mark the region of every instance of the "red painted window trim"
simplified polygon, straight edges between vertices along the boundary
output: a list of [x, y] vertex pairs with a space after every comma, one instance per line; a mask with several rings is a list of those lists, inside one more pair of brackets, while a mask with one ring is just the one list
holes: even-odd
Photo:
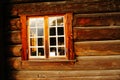
[[[66, 39], [66, 44], [67, 54], [66, 52], [67, 56], [67, 59], [70, 60], [74, 60], [75, 55], [74, 57], [73, 46], [73, 37], [72, 32], [73, 34], [72, 29], [72, 13], [66, 13], [65, 16], [65, 22], [66, 20], [65, 24], [65, 28], [66, 32], [65, 35], [67, 36]], [[27, 17], [29, 16], [25, 15], [20, 15], [20, 17], [22, 25], [21, 24], [22, 28], [21, 30], [22, 32], [22, 36], [21, 34], [22, 38], [22, 60], [28, 60], [28, 49], [27, 34]]]

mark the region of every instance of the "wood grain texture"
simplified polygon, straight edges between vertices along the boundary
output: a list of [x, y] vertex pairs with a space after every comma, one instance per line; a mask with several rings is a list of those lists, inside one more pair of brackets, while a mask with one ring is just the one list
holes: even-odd
[[21, 25], [20, 18], [12, 18], [14, 19], [10, 19], [10, 23], [9, 28], [11, 30], [21, 30]]
[[27, 45], [28, 45], [27, 39], [28, 41], [27, 34], [27, 26], [26, 28], [27, 20], [26, 15], [21, 15], [20, 18], [20, 20], [22, 24], [21, 26], [22, 26], [21, 32], [22, 32], [21, 36], [22, 46], [22, 60], [27, 60], [28, 59], [27, 55], [28, 57], [27, 53], [28, 55], [27, 51], [28, 47]]
[[21, 70], [53, 70], [51, 71], [56, 70], [58, 71], [59, 70], [67, 71], [65, 70], [104, 70], [108, 69], [106, 70], [111, 69], [111, 70], [114, 69], [119, 69], [120, 67], [120, 56], [118, 55], [114, 56], [89, 56], [83, 57], [85, 56], [77, 57], [76, 61], [77, 60], [74, 64], [70, 64], [67, 62], [50, 62], [34, 61], [21, 61], [21, 58], [13, 58], [9, 59], [13, 61], [11, 62], [12, 61], [8, 62], [11, 64], [12, 62], [12, 65], [10, 66], [12, 69]]
[[83, 27], [100, 27], [105, 26], [109, 27], [114, 26], [120, 26], [120, 15], [119, 17], [120, 13], [118, 12], [113, 12], [109, 13], [101, 13], [87, 14], [76, 14], [74, 17], [74, 26]]
[[65, 80], [67, 79], [68, 80], [76, 79], [74, 80], [78, 79], [82, 79], [83, 80], [83, 79], [87, 80], [91, 79], [89, 80], [93, 79], [94, 80], [101, 79], [99, 80], [103, 79], [101, 80], [109, 79], [111, 80], [112, 77], [112, 80], [116, 79], [120, 79], [119, 73], [120, 75], [120, 70], [94, 70], [90, 71], [92, 70], [88, 71], [84, 70], [85, 71], [13, 71], [12, 74], [13, 72], [12, 78], [13, 76], [13, 79], [17, 80], [18, 78], [18, 80], [23, 78], [26, 79], [31, 79], [29, 78], [34, 79], [41, 79], [39, 80], [43, 79], [47, 79], [47, 80], [51, 79], [55, 80], [53, 79], [57, 80], [55, 79], [59, 80], [57, 79], [62, 80], [60, 79]]
[[15, 56], [18, 57], [16, 56], [20, 57], [22, 53], [22, 45], [21, 44], [19, 45], [9, 45], [8, 48], [8, 52], [10, 56]]
[[99, 28], [101, 27], [96, 28], [92, 27], [91, 29], [91, 27], [87, 28], [83, 28], [77, 27], [74, 28], [74, 33], [73, 31], [74, 35], [74, 39], [75, 43], [77, 40], [77, 42], [82, 41], [92, 41], [99, 40], [97, 41], [104, 40], [119, 40], [120, 38], [120, 27], [114, 27], [114, 26], [110, 28], [109, 27], [107, 28], [103, 27], [105, 28]]
[[51, 3], [39, 3], [33, 4], [35, 3], [22, 4], [18, 4], [12, 5], [11, 12], [12, 15], [29, 14], [36, 15], [34, 14], [39, 15], [37, 14], [41, 15], [44, 14], [48, 14], [63, 13], [69, 12], [78, 13], [86, 13], [101, 12], [112, 12], [119, 11], [120, 9], [119, 5], [120, 5], [119, 1], [107, 1], [109, 2], [104, 2], [88, 3], [82, 3], [84, 4], [78, 3], [71, 3], [67, 2]]
[[8, 33], [8, 37], [7, 41], [12, 44], [20, 44], [22, 40], [21, 39], [21, 31], [11, 31]]
[[81, 55], [87, 56], [87, 55], [91, 56], [89, 55], [100, 55], [98, 56], [103, 55], [119, 55], [120, 53], [120, 40], [110, 40], [106, 41], [87, 41], [79, 42], [75, 42], [74, 47], [76, 55], [80, 56]]

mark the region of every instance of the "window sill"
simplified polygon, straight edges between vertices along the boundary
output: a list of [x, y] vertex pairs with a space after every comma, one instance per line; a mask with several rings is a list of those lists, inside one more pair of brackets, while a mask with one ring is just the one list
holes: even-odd
[[53, 59], [49, 60], [24, 60], [22, 61], [22, 65], [27, 64], [30, 66], [35, 66], [33, 65], [39, 66], [48, 64], [46, 65], [50, 64], [48, 65], [58, 64], [56, 65], [63, 64], [73, 64], [77, 61], [75, 59], [73, 60], [61, 59], [57, 60], [59, 59]]

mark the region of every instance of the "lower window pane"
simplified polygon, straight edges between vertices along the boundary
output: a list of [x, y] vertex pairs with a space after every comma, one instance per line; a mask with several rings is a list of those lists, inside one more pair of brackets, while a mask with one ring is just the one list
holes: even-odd
[[42, 48], [38, 48], [38, 56], [44, 56], [44, 49]]
[[55, 56], [57, 56], [56, 50], [55, 46], [54, 48], [50, 48], [50, 57]]
[[36, 38], [30, 38], [30, 46], [36, 46]]
[[58, 40], [58, 45], [64, 45], [64, 37], [59, 37]]
[[36, 56], [36, 48], [32, 48], [30, 49], [31, 53], [30, 55], [32, 56]]
[[44, 44], [43, 38], [38, 38], [38, 46], [43, 46], [43, 42]]
[[61, 56], [65, 55], [65, 48], [63, 47], [59, 47], [58, 50], [59, 55]]

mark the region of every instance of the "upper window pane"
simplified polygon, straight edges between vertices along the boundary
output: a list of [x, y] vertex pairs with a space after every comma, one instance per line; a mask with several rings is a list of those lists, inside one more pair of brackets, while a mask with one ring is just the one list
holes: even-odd
[[63, 26], [63, 17], [57, 17], [57, 26]]
[[43, 28], [38, 28], [37, 30], [38, 36], [43, 36], [43, 31], [44, 33]]
[[49, 25], [52, 26], [56, 26], [56, 17], [49, 17]]
[[30, 18], [29, 21], [29, 26], [31, 27], [35, 27], [35, 25], [36, 19], [34, 18]]

